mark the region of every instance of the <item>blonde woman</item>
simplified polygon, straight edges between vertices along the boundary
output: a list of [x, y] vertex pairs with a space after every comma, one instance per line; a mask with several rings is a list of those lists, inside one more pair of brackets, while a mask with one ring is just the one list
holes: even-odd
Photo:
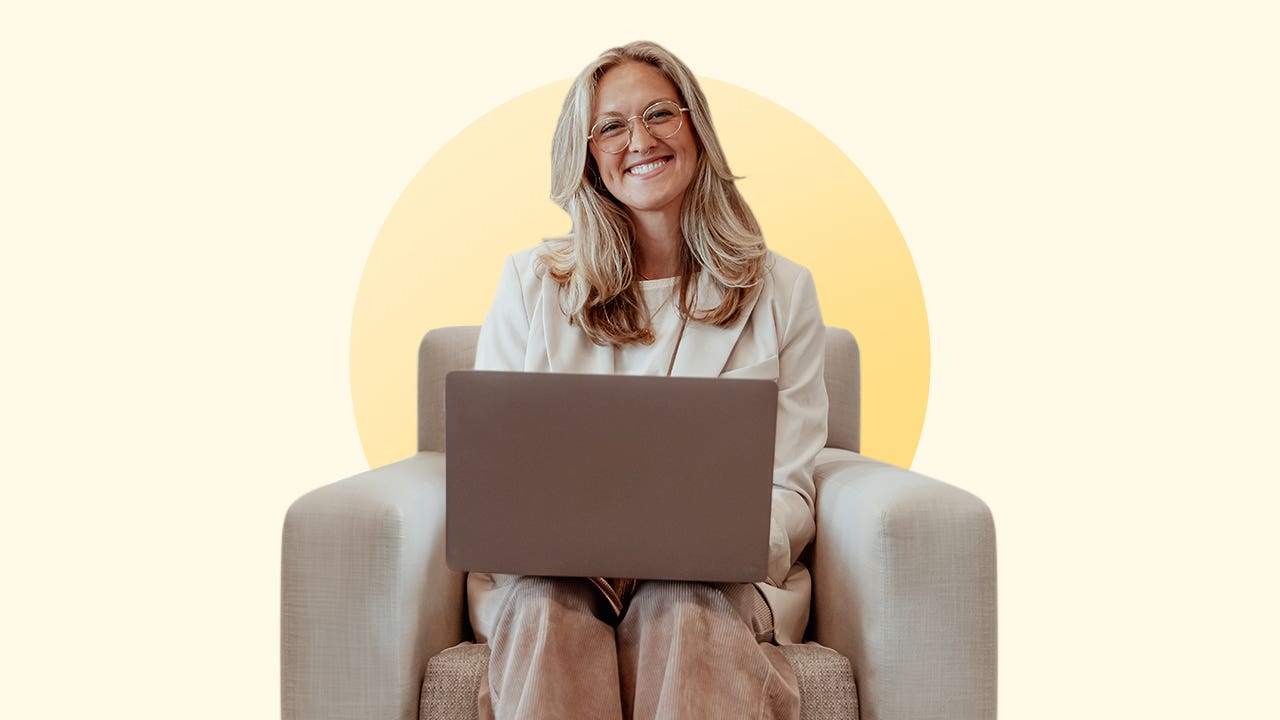
[[824, 330], [812, 277], [806, 269], [766, 249], [759, 225], [738, 190], [717, 138], [705, 98], [692, 72], [672, 54], [653, 43], [639, 42], [608, 50], [583, 70], [567, 95], [553, 140], [553, 198], [572, 218], [572, 232], [510, 257], [503, 268], [497, 295], [481, 331], [475, 368], [489, 370], [764, 378], [777, 380], [779, 389], [768, 581], [757, 585], [646, 581], [614, 582], [630, 600], [621, 620], [612, 621], [600, 591], [588, 580], [471, 574], [467, 583], [470, 618], [478, 640], [491, 645], [489, 673], [480, 696], [481, 714], [503, 718], [798, 718], [799, 700], [794, 673], [774, 644], [801, 642], [808, 619], [811, 578], [797, 557], [814, 536], [812, 469], [816, 454], [826, 441], [827, 399], [823, 380]]

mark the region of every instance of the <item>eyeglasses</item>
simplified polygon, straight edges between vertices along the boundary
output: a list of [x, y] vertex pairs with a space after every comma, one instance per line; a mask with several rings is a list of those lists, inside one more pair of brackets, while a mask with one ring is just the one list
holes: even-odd
[[658, 139], [670, 138], [681, 129], [683, 121], [683, 113], [689, 112], [689, 108], [682, 108], [672, 101], [660, 101], [650, 106], [642, 114], [625, 119], [619, 115], [606, 116], [595, 123], [588, 137], [601, 151], [612, 154], [620, 153], [632, 142], [632, 120], [640, 119], [649, 134]]

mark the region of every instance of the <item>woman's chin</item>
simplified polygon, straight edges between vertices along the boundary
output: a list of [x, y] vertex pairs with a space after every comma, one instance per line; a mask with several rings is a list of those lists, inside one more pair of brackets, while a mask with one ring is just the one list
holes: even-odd
[[[665, 192], [653, 192], [646, 188], [644, 192], [629, 191], [615, 196], [631, 213], [653, 213], [667, 211], [674, 206], [678, 208], [681, 197], [681, 193]], [[656, 187], [651, 190], [658, 190]]]

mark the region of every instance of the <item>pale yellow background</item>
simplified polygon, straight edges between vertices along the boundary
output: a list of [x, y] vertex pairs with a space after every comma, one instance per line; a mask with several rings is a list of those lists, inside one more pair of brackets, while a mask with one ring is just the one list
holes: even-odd
[[[274, 718], [277, 710], [279, 528], [287, 504], [312, 487], [364, 470], [346, 377], [351, 310], [362, 263], [391, 204], [426, 159], [473, 119], [516, 95], [572, 73], [604, 46], [644, 36], [666, 43], [700, 73], [756, 91], [807, 119], [848, 154], [878, 189], [904, 233], [921, 277], [932, 331], [932, 389], [915, 468], [976, 492], [994, 508], [1000, 552], [1002, 718], [1263, 717], [1275, 715], [1277, 519], [1275, 329], [1280, 149], [1273, 3], [980, 2], [779, 9], [779, 4], [582, 5], [549, 10], [486, 2], [475, 10], [375, 3], [363, 9], [233, 2], [186, 10], [162, 3], [61, 3], [0, 10], [0, 323], [1, 564], [0, 717]], [[519, 173], [492, 158], [495, 189]]]

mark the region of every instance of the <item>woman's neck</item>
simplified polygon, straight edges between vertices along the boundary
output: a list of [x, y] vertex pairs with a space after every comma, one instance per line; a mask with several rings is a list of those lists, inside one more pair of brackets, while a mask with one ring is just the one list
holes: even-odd
[[681, 250], [683, 240], [678, 213], [636, 213], [631, 216], [635, 230], [635, 269], [643, 279], [657, 279], [675, 276], [681, 271]]

